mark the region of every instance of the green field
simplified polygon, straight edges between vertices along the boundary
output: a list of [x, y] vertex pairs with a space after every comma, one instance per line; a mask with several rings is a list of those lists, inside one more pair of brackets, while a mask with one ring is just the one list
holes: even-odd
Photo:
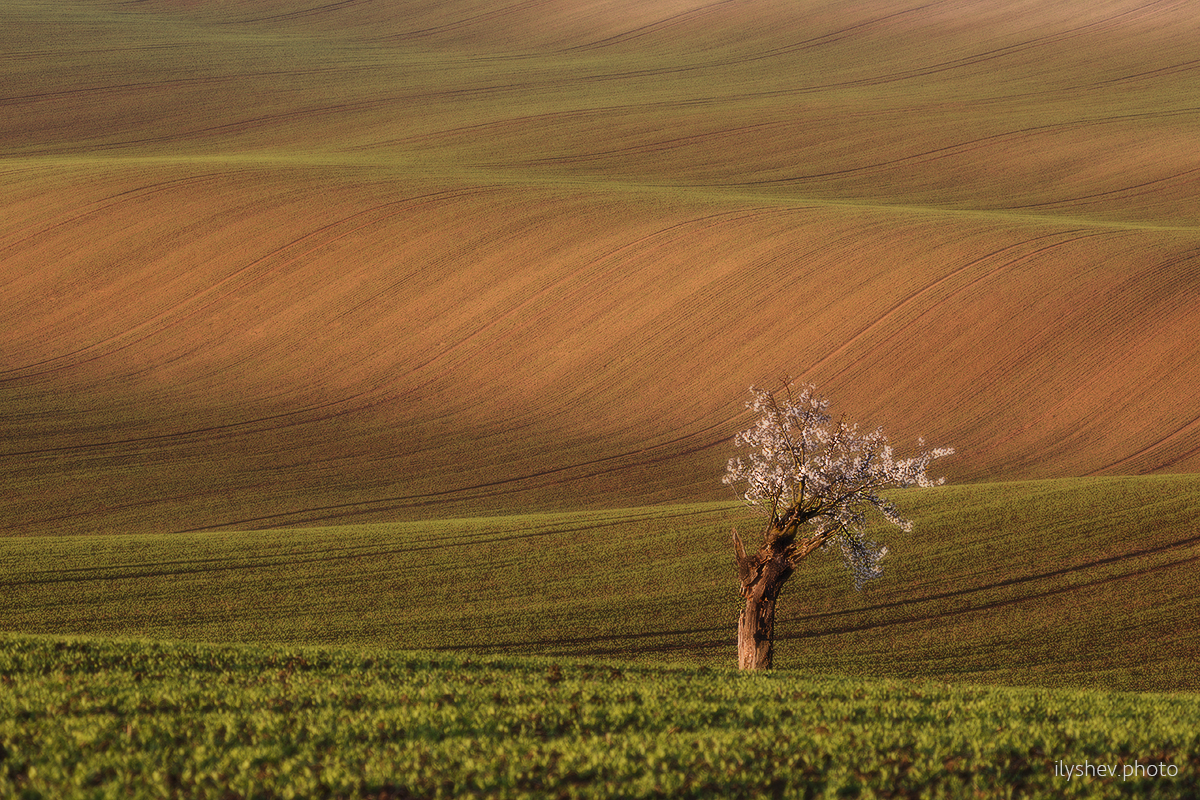
[[[451, 650], [498, 654], [662, 660], [725, 668], [735, 664], [734, 632], [740, 606], [730, 540], [731, 526], [753, 535], [759, 519], [735, 504], [704, 505], [284, 530], [0, 539], [0, 630], [221, 641]], [[849, 674], [1159, 691], [1200, 690], [1200, 597], [1195, 568], [1200, 555], [1200, 475], [1039, 481], [956, 486], [896, 493], [901, 510], [917, 522], [913, 533], [877, 532], [892, 552], [884, 577], [857, 593], [837, 555], [815, 554], [785, 587], [780, 604], [778, 666]]]
[[[751, 531], [757, 519], [738, 506], [720, 504], [285, 530], [0, 539], [0, 629], [18, 631], [0, 640], [4, 706], [0, 714], [0, 796], [49, 797], [783, 797], [1188, 797], [1195, 793], [1200, 757], [1196, 562], [1200, 476], [1152, 476], [953, 486], [896, 493], [901, 510], [919, 522], [912, 533], [888, 537], [895, 561], [882, 579], [856, 593], [837, 557], [814, 557], [792, 580], [781, 599], [777, 672], [747, 677], [732, 670], [737, 599], [727, 536], [731, 524]], [[1064, 765], [1149, 765], [1175, 768], [1167, 777], [1088, 775], [1067, 779]]]
[[0, 795], [25, 797], [400, 798], [430, 797], [743, 798], [772, 797], [1188, 797], [1200, 789], [1200, 696], [1002, 688], [912, 680], [866, 680], [800, 672], [742, 675], [734, 671], [593, 661], [532, 659], [316, 648], [262, 648], [8, 635], [0, 639], [5, 691], [0, 698]]

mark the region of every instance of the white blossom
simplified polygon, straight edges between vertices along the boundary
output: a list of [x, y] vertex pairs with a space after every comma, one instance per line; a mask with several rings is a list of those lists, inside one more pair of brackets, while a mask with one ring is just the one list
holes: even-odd
[[881, 561], [888, 549], [863, 538], [867, 510], [874, 507], [887, 522], [907, 532], [913, 527], [879, 491], [889, 487], [931, 487], [943, 483], [945, 479], [931, 480], [925, 472], [932, 461], [955, 452], [950, 448], [929, 448], [907, 458], [897, 457], [881, 429], [863, 432], [843, 419], [834, 425], [828, 411], [829, 401], [816, 395], [814, 386], [801, 386], [798, 392], [790, 384], [777, 393], [751, 387], [753, 398], [746, 405], [758, 416], [753, 426], [735, 435], [735, 445], [749, 449], [745, 457], [729, 459], [724, 483], [744, 486], [741, 495], [748, 504], [765, 512], [769, 518], [768, 531], [780, 537], [796, 534], [801, 523], [809, 525], [809, 540], [817, 536], [821, 545], [837, 543], [858, 587], [882, 574]]

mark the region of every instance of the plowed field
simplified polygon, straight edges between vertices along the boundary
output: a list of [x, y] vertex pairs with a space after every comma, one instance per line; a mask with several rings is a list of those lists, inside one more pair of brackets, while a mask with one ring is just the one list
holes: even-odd
[[748, 387], [790, 376], [813, 382], [861, 422], [885, 425], [901, 446], [921, 436], [959, 448], [944, 468], [951, 481], [1196, 471], [1200, 461], [1200, 239], [1197, 17], [1185, 2], [1119, 2], [1040, 5], [970, 2], [483, 3], [99, 2], [14, 0], [0, 16], [0, 412], [0, 529], [7, 534], [179, 531], [729, 499], [719, 480]]

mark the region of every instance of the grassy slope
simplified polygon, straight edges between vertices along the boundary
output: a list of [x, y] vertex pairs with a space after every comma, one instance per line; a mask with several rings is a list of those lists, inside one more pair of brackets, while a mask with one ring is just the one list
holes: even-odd
[[[730, 526], [755, 527], [741, 508], [707, 505], [271, 531], [0, 540], [0, 630], [203, 640], [458, 650], [473, 652], [733, 665], [737, 603], [728, 536]], [[960, 681], [1147, 690], [1200, 690], [1200, 603], [1194, 569], [1200, 554], [1200, 476], [1146, 476], [978, 484], [902, 493], [898, 503], [917, 523], [913, 534], [879, 533], [894, 553], [884, 578], [856, 593], [836, 554], [814, 556], [785, 588], [779, 608], [777, 666], [838, 674], [936, 678]]]
[[1194, 16], [1172, 3], [1067, 4], [1029, 11], [982, 3], [600, 3], [351, 3], [15, 2], [0, 20], [4, 114], [0, 116], [0, 330], [0, 403], [7, 427], [0, 448], [0, 530], [9, 534], [129, 533], [367, 521], [722, 499], [718, 480], [747, 386], [789, 374], [814, 381], [863, 421], [888, 425], [901, 443], [922, 435], [960, 447], [947, 470], [952, 481], [1191, 471], [1200, 464], [1198, 232], [1195, 202]]

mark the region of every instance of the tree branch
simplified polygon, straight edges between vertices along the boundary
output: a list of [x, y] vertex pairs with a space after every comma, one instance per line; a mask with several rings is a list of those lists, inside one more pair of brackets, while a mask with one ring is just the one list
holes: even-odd
[[789, 547], [786, 556], [789, 566], [795, 567], [812, 552], [820, 547], [833, 536], [834, 531], [825, 531], [806, 538], [799, 542], [795, 543]]
[[738, 569], [739, 580], [744, 590], [749, 583], [752, 576], [752, 569], [751, 560], [747, 557], [743, 543], [735, 527], [732, 532], [736, 560]]

